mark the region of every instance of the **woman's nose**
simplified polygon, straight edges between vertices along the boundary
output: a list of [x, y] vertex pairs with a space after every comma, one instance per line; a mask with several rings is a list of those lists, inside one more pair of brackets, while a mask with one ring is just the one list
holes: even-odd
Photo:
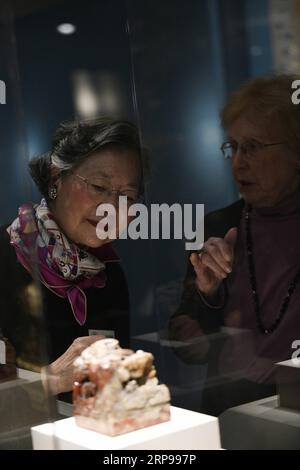
[[242, 146], [238, 146], [237, 150], [235, 152], [232, 157], [231, 162], [232, 160], [232, 166], [233, 168], [248, 167], [249, 165], [249, 160], [246, 153], [241, 147]]

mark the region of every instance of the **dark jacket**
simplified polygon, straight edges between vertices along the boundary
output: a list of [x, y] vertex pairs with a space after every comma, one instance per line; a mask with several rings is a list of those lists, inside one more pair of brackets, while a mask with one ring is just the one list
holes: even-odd
[[[224, 322], [224, 308], [226, 304], [226, 281], [223, 285], [223, 299], [215, 299], [218, 306], [224, 304], [219, 308], [213, 308], [203, 301], [196, 289], [194, 268], [189, 261], [181, 300], [179, 307], [170, 320], [169, 327], [169, 333], [170, 339], [181, 342], [181, 346], [173, 348], [177, 356], [186, 363], [193, 364], [206, 364], [207, 369], [206, 382], [203, 389], [199, 391], [199, 402], [197, 411], [217, 416], [228, 408], [259, 399], [277, 393], [274, 384], [258, 384], [245, 379], [230, 380], [219, 375], [218, 366], [220, 352], [226, 339], [225, 335], [220, 330]], [[241, 200], [229, 206], [209, 214], [205, 218], [205, 240], [211, 237], [224, 237], [228, 230], [233, 227], [238, 227], [240, 222], [245, 201]], [[187, 343], [192, 337], [194, 341], [188, 345]]]
[[[12, 344], [16, 350], [18, 365], [22, 368], [29, 368], [42, 362], [52, 362], [67, 350], [76, 337], [89, 335], [89, 330], [106, 330], [114, 332], [115, 337], [120, 341], [121, 346], [128, 347], [130, 336], [129, 305], [127, 286], [124, 275], [119, 263], [115, 262], [106, 264], [107, 281], [105, 287], [99, 289], [92, 287], [85, 290], [87, 301], [87, 320], [83, 327], [79, 325], [73, 315], [68, 299], [59, 297], [41, 283], [38, 289], [31, 276], [17, 260], [14, 247], [10, 243], [9, 236], [5, 227], [0, 227], [0, 234], [0, 328], [3, 334]], [[41, 292], [42, 302], [39, 302]], [[44, 354], [48, 355], [48, 361]]]
[[[199, 330], [204, 334], [209, 334], [218, 331], [223, 324], [223, 308], [210, 308], [203, 300], [197, 291], [195, 285], [195, 274], [194, 269], [190, 261], [188, 260], [187, 270], [184, 282], [183, 291], [180, 304], [170, 321], [169, 335], [172, 340], [184, 341], [189, 339], [189, 333], [188, 328], [182, 329], [183, 321], [186, 325], [190, 319], [197, 321], [199, 325]], [[205, 240], [211, 237], [219, 237], [223, 238], [230, 228], [239, 226], [240, 221], [244, 204], [244, 200], [239, 200], [231, 205], [222, 209], [218, 210], [207, 215], [204, 220], [204, 226]], [[175, 351], [182, 359], [192, 363], [202, 361], [206, 359], [203, 355], [203, 349], [199, 350], [199, 355], [195, 354], [190, 354], [190, 348], [181, 348]]]
[[[90, 330], [113, 331], [121, 346], [128, 347], [130, 339], [129, 303], [127, 287], [123, 272], [118, 262], [106, 264], [107, 282], [104, 288], [98, 289], [93, 287], [85, 290], [87, 301], [87, 320], [85, 325], [80, 326], [75, 319], [68, 300], [59, 297], [38, 282], [34, 282], [31, 276], [17, 260], [15, 249], [10, 243], [10, 239], [5, 227], [0, 227], [0, 332], [6, 344], [6, 365], [0, 365], [0, 444], [0, 448], [7, 449], [12, 448], [31, 449], [30, 428], [35, 425], [57, 420], [55, 401], [46, 395], [40, 381], [16, 380], [16, 367], [38, 371], [41, 365], [49, 364], [63, 354], [77, 337], [88, 335]], [[71, 401], [71, 393], [66, 393], [59, 396], [62, 400]]]

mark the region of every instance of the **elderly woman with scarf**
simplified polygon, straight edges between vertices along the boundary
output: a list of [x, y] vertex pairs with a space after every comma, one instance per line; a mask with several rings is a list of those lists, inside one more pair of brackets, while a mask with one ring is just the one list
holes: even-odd
[[[71, 390], [73, 381], [72, 366], [75, 357], [92, 342], [106, 335], [114, 335], [122, 346], [128, 346], [130, 331], [128, 294], [126, 282], [117, 256], [111, 245], [111, 236], [105, 239], [97, 238], [96, 227], [101, 218], [95, 214], [100, 203], [111, 203], [119, 216], [119, 196], [127, 196], [127, 206], [136, 202], [141, 194], [142, 181], [141, 151], [137, 129], [129, 122], [103, 118], [92, 121], [62, 123], [56, 132], [51, 153], [35, 158], [30, 163], [31, 174], [43, 197], [39, 204], [26, 203], [20, 207], [18, 217], [8, 226], [0, 228], [1, 274], [1, 294], [0, 327], [4, 336], [15, 350], [17, 366], [26, 369], [40, 370], [40, 342], [45, 342], [45, 338], [37, 338], [43, 330], [47, 332], [50, 363], [47, 368], [50, 391], [55, 394]], [[44, 313], [34, 311], [39, 304], [38, 293], [33, 288], [35, 276], [40, 279]], [[115, 235], [119, 235], [117, 225]]]
[[232, 173], [242, 198], [230, 206], [207, 215], [205, 219], [205, 243], [200, 253], [193, 253], [190, 258], [181, 304], [170, 323], [170, 337], [184, 342], [177, 352], [184, 361], [191, 363], [202, 362], [208, 364], [207, 381], [200, 410], [204, 412], [217, 415], [227, 408], [271, 395], [276, 394], [276, 363], [292, 358], [295, 342], [300, 339], [300, 108], [292, 102], [292, 82], [300, 77], [290, 76], [258, 77], [243, 86], [232, 95], [222, 112], [222, 122], [228, 138], [221, 148], [223, 154], [231, 163]]

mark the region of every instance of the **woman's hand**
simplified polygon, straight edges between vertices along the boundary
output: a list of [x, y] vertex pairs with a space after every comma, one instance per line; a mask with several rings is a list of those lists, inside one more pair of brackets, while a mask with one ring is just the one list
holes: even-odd
[[44, 387], [52, 394], [57, 394], [69, 391], [72, 389], [74, 379], [73, 374], [73, 362], [81, 353], [86, 348], [96, 341], [97, 341], [106, 337], [102, 335], [95, 335], [91, 336], [77, 337], [66, 351], [66, 352], [55, 361], [42, 370], [42, 379]]
[[205, 242], [200, 253], [193, 253], [190, 258], [196, 274], [196, 285], [200, 292], [206, 296], [211, 297], [216, 293], [223, 280], [231, 273], [234, 259], [234, 249], [237, 237], [237, 228], [231, 228], [225, 235], [224, 239], [212, 237]]

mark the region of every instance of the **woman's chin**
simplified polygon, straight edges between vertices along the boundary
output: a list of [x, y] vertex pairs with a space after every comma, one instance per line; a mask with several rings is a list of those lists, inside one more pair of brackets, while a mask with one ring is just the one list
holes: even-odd
[[73, 242], [74, 242], [79, 246], [87, 247], [92, 248], [98, 248], [105, 244], [109, 243], [112, 240], [98, 238], [97, 233], [96, 235], [96, 230], [85, 230], [84, 232], [79, 234], [76, 238], [73, 238]]
[[258, 207], [262, 205], [263, 203], [263, 202], [259, 196], [258, 194], [247, 192], [240, 192], [241, 197], [243, 198], [246, 203], [250, 205], [255, 207], [256, 206]]
[[92, 248], [98, 248], [104, 245], [112, 242], [118, 238], [118, 233], [113, 232], [109, 233], [102, 231], [98, 232], [100, 237], [98, 237], [95, 227], [87, 226], [85, 224], [84, 230], [78, 231], [77, 236], [69, 237], [70, 239], [78, 245], [87, 247]]
[[90, 248], [98, 248], [108, 243], [110, 243], [113, 241], [109, 239], [105, 239], [103, 240], [96, 237], [92, 238], [87, 238], [83, 244], [84, 245]]

